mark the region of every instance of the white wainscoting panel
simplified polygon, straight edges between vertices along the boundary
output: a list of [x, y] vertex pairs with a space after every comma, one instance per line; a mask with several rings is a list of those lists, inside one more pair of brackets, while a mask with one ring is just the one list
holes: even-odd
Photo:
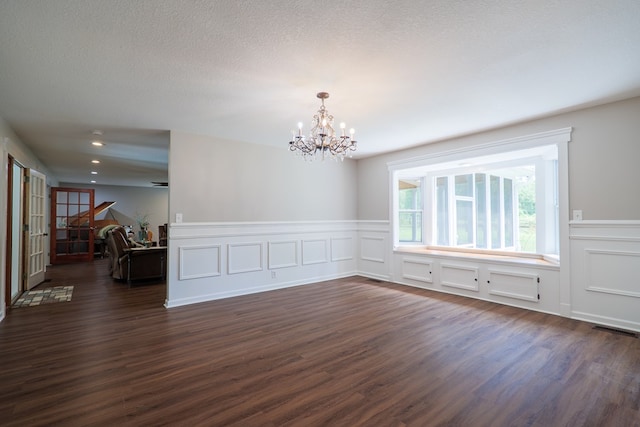
[[[384, 262], [389, 221], [348, 221], [298, 221], [225, 223], [171, 223], [169, 229], [169, 244], [166, 307], [172, 307], [276, 289], [313, 283], [359, 274], [380, 279], [388, 279], [389, 266]], [[364, 255], [382, 262], [364, 262], [362, 270], [358, 243], [362, 233], [375, 238], [370, 241], [377, 246]]]
[[640, 298], [640, 259], [640, 252], [629, 252], [606, 250], [585, 249], [585, 254], [587, 269], [587, 282], [586, 290], [596, 292], [606, 293], [623, 296]]
[[200, 278], [221, 276], [221, 245], [195, 245], [193, 246], [183, 246], [179, 248], [179, 280], [187, 280]]
[[433, 266], [433, 262], [429, 259], [414, 257], [403, 257], [402, 262], [402, 277], [406, 279], [428, 283], [433, 283], [432, 272]]
[[609, 326], [636, 331], [640, 331], [640, 221], [584, 221], [570, 223], [571, 255], [571, 317]]
[[305, 265], [325, 263], [329, 262], [327, 252], [328, 254], [328, 244], [326, 239], [315, 239], [311, 240], [302, 240], [302, 264]]
[[418, 247], [397, 248], [393, 253], [393, 275], [391, 280], [397, 283], [489, 301], [549, 313], [560, 314], [560, 269], [558, 265], [549, 263], [533, 263], [526, 259], [522, 260], [517, 258], [507, 259], [503, 256], [494, 256], [470, 254], [462, 254], [456, 251], [430, 250]]
[[390, 234], [390, 225], [389, 221], [361, 221], [357, 237], [356, 252], [358, 270], [360, 275], [380, 280], [391, 280], [391, 274], [392, 268], [390, 264], [392, 250]]
[[330, 244], [331, 252], [331, 261], [342, 261], [354, 259], [353, 242], [353, 238], [349, 236], [350, 237], [339, 237], [331, 238]]
[[290, 240], [286, 241], [268, 241], [268, 269], [277, 269], [281, 268], [294, 267], [298, 265], [298, 240]]
[[259, 271], [263, 270], [262, 253], [262, 242], [248, 242], [246, 243], [230, 243], [227, 245], [228, 249], [228, 274], [235, 274]]
[[361, 249], [360, 251], [362, 260], [371, 261], [379, 263], [385, 263], [386, 256], [385, 255], [388, 249], [384, 245], [385, 241], [385, 237], [369, 236], [361, 236]]
[[539, 302], [539, 276], [535, 274], [518, 273], [488, 269], [489, 276], [488, 281], [488, 289], [490, 294], [529, 301]]
[[468, 290], [479, 292], [478, 273], [479, 268], [475, 266], [466, 266], [454, 264], [441, 263], [441, 284], [444, 286]]

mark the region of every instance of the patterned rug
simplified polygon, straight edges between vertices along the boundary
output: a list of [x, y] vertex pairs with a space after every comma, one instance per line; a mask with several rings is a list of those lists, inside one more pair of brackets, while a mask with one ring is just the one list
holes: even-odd
[[74, 286], [58, 286], [37, 290], [33, 290], [24, 292], [13, 305], [13, 307], [26, 307], [52, 303], [71, 301]]

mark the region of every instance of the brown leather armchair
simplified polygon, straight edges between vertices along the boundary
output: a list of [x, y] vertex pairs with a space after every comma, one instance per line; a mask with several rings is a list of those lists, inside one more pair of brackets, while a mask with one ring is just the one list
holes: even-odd
[[117, 227], [107, 232], [107, 244], [109, 249], [110, 263], [109, 267], [110, 273], [114, 279], [123, 280], [130, 284], [135, 280], [158, 278], [164, 279], [166, 275], [166, 247], [131, 247], [127, 237], [126, 230], [122, 227]]

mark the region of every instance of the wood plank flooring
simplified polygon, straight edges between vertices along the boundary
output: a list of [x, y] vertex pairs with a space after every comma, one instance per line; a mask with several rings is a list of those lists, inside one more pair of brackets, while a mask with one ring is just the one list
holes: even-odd
[[47, 274], [51, 281], [41, 286], [75, 285], [72, 301], [11, 310], [0, 326], [0, 426], [19, 426], [471, 426], [640, 426], [640, 339], [595, 329], [590, 324], [495, 304], [368, 280], [357, 277], [170, 309], [163, 308], [165, 284], [159, 283], [131, 287], [109, 280], [105, 259], [88, 264], [52, 267]]

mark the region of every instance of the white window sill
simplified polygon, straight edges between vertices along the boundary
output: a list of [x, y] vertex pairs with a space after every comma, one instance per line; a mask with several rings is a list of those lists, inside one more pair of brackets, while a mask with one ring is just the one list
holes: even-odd
[[427, 255], [436, 258], [441, 258], [456, 259], [474, 261], [486, 261], [503, 264], [542, 268], [558, 270], [560, 267], [559, 257], [555, 256], [548, 256], [536, 254], [518, 253], [494, 251], [486, 251], [474, 249], [464, 249], [425, 246], [396, 246], [393, 253], [399, 253]]

